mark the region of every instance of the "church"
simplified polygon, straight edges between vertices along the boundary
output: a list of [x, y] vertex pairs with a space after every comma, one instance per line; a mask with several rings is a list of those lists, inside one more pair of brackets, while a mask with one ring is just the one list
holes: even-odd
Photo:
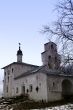
[[60, 71], [61, 56], [58, 53], [57, 49], [57, 45], [53, 42], [51, 42], [51, 41], [45, 44], [44, 45], [44, 52], [41, 53], [42, 63], [41, 67], [36, 65], [25, 63], [22, 61], [23, 53], [19, 44], [19, 48], [17, 52], [17, 62], [13, 62], [10, 64], [3, 67], [2, 69], [4, 69], [4, 74], [3, 91], [3, 97], [7, 98], [10, 97], [18, 96], [22, 94], [28, 94], [29, 98], [35, 100], [35, 101], [39, 101], [43, 100], [48, 102], [49, 101], [55, 101], [63, 99], [65, 95], [66, 96], [73, 95], [73, 74], [65, 74], [64, 72]]

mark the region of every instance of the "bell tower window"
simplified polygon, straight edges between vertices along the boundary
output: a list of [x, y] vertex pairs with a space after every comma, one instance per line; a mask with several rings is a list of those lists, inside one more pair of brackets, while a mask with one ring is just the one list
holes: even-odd
[[55, 57], [55, 62], [57, 62], [57, 57]]
[[49, 54], [48, 59], [51, 60], [51, 55], [50, 56]]
[[52, 66], [51, 63], [52, 59], [51, 61], [52, 58], [50, 54], [48, 57], [48, 65], [51, 70]]
[[51, 44], [51, 49], [53, 49], [53, 44]]

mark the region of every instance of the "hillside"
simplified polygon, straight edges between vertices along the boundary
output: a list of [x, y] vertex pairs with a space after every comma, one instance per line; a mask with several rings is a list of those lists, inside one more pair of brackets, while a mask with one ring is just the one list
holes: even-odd
[[73, 103], [73, 97], [71, 97], [71, 99], [59, 101], [53, 102], [48, 102], [48, 103], [43, 101], [35, 102], [34, 100], [30, 100], [27, 94], [25, 97], [24, 95], [21, 95], [16, 97], [10, 98], [2, 98], [4, 97], [0, 98], [0, 110], [20, 110], [33, 109], [37, 109], [49, 107], [57, 106], [66, 104], [71, 103]]

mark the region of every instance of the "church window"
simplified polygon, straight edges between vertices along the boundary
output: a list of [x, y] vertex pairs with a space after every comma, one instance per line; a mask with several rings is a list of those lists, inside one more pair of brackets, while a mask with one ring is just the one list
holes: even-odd
[[51, 55], [49, 55], [48, 57], [49, 61], [51, 59]]
[[55, 57], [55, 62], [57, 62], [57, 57]]
[[29, 88], [30, 92], [32, 92], [33, 88], [32, 84], [30, 84]]
[[12, 69], [12, 74], [13, 72], [13, 67]]
[[23, 85], [22, 88], [22, 92], [24, 95], [25, 91], [25, 85]]
[[39, 89], [38, 85], [36, 88], [36, 92], [38, 93]]
[[55, 84], [53, 81], [53, 86], [54, 88]]
[[9, 75], [8, 77], [8, 83], [9, 81]]
[[52, 68], [51, 61], [52, 57], [51, 59], [51, 55], [49, 55], [48, 58], [48, 65], [50, 69]]
[[51, 44], [51, 49], [53, 49], [53, 44]]
[[6, 92], [8, 92], [8, 85], [6, 88]]
[[29, 92], [28, 88], [27, 90], [27, 94]]
[[6, 73], [5, 71], [5, 75], [6, 77]]
[[18, 87], [16, 87], [16, 93], [18, 93]]

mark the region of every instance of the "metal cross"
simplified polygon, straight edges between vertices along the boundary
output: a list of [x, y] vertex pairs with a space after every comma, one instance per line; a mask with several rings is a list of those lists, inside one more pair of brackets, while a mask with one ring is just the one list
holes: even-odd
[[19, 43], [19, 49], [20, 51], [20, 47], [21, 43]]
[[21, 44], [22, 43], [19, 43], [19, 47]]

